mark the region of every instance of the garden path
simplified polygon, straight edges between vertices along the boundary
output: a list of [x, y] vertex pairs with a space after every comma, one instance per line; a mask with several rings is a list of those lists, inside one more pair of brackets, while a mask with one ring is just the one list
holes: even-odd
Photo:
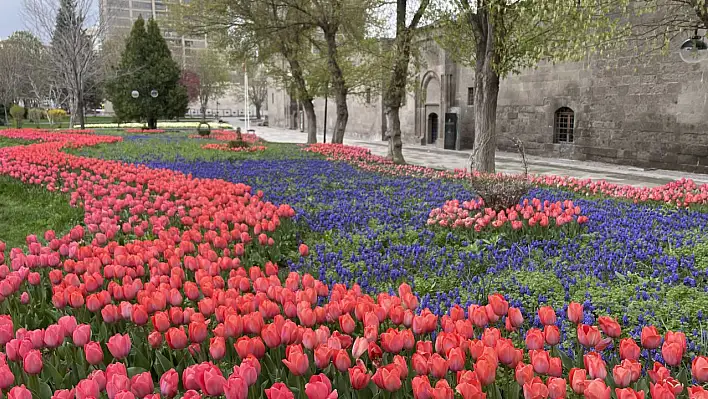
[[[655, 186], [664, 184], [684, 177], [693, 179], [697, 184], [708, 183], [708, 175], [658, 169], [652, 170], [637, 167], [597, 162], [528, 156], [529, 172], [534, 174], [571, 176], [579, 178], [589, 178], [595, 180], [605, 180], [611, 183], [638, 186]], [[429, 146], [416, 146], [404, 145], [403, 152], [407, 163], [442, 169], [449, 169], [464, 168], [471, 150], [456, 151], [437, 148]], [[293, 143], [305, 143], [307, 136], [305, 132], [281, 128], [253, 126], [258, 135], [267, 141]], [[521, 173], [523, 169], [519, 154], [498, 151], [496, 155], [496, 165], [497, 171], [508, 173]], [[375, 142], [345, 138], [345, 144], [369, 148], [373, 154], [385, 156], [387, 151], [388, 142]], [[227, 121], [235, 126], [241, 125], [243, 121], [233, 118]], [[318, 134], [318, 141], [323, 138]]]

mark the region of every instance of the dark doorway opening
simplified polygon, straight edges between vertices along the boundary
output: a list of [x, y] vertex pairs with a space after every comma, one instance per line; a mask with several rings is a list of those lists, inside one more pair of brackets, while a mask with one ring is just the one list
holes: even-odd
[[438, 135], [438, 115], [435, 113], [431, 113], [428, 117], [428, 128], [429, 136], [428, 134], [429, 139], [428, 143], [432, 144], [436, 142]]

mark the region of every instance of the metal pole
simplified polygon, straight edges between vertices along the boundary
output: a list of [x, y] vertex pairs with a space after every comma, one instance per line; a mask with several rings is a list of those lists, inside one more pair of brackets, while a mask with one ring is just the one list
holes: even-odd
[[246, 67], [246, 66], [245, 62], [243, 65], [244, 73], [244, 89], [245, 93], [244, 100], [245, 98], [244, 109], [245, 127], [246, 133], [249, 129], [249, 111], [248, 107], [249, 103], [249, 94], [248, 79]]
[[323, 143], [326, 143], [327, 123], [328, 103], [328, 93], [329, 81], [328, 79], [327, 84], [325, 96], [324, 116], [323, 135]]

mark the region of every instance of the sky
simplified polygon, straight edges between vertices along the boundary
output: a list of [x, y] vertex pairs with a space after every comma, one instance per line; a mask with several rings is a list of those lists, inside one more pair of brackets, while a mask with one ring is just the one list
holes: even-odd
[[22, 0], [0, 0], [0, 38], [6, 38], [14, 32], [18, 30], [25, 30], [26, 27], [22, 19], [21, 13], [23, 6]]

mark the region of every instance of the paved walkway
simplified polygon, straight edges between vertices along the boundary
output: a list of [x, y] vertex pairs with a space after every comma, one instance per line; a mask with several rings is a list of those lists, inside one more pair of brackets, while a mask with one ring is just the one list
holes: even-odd
[[[690, 178], [700, 184], [708, 182], [708, 175], [694, 174], [679, 171], [661, 170], [646, 170], [642, 168], [597, 162], [570, 160], [528, 156], [529, 173], [544, 175], [548, 174], [570, 176], [581, 178], [590, 178], [594, 180], [605, 180], [611, 183], [639, 186], [656, 186], [685, 177]], [[465, 168], [470, 152], [469, 150], [457, 151], [440, 149], [427, 146], [404, 146], [403, 153], [407, 163], [443, 169]], [[306, 133], [287, 129], [252, 126], [258, 135], [264, 139], [273, 142], [306, 143]], [[508, 173], [519, 173], [524, 170], [518, 154], [506, 152], [496, 152], [496, 167], [497, 171]], [[387, 156], [388, 142], [375, 142], [347, 139], [345, 136], [345, 144], [368, 148], [376, 155]], [[229, 122], [236, 125], [241, 124], [234, 120]]]

